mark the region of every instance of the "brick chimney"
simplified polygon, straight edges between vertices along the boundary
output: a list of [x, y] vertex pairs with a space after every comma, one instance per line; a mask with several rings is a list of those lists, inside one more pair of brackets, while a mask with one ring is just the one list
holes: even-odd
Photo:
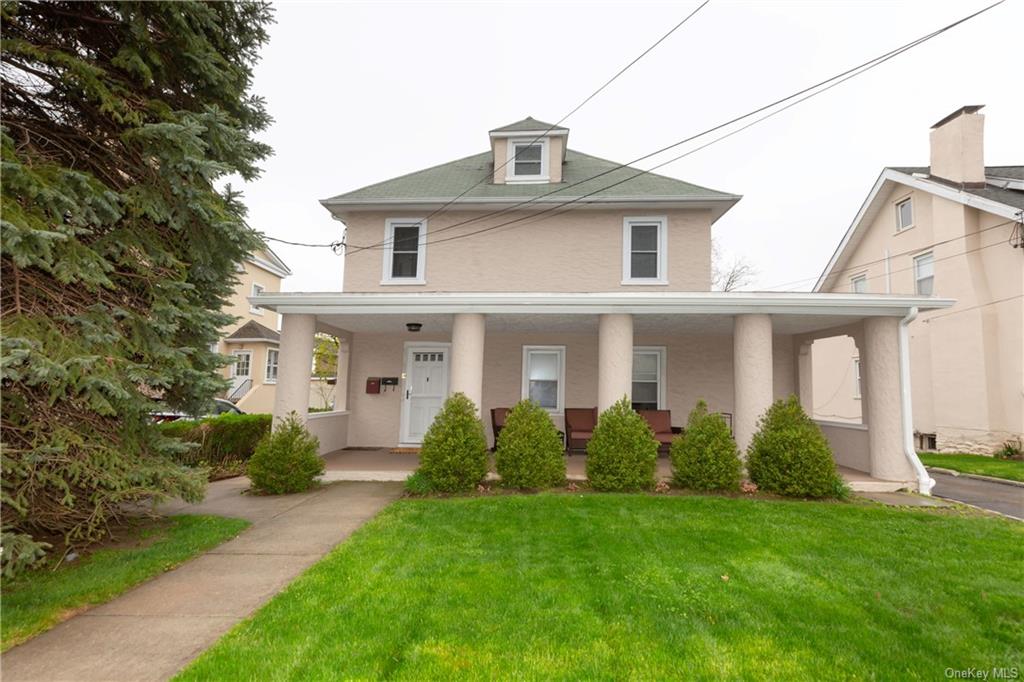
[[930, 135], [930, 174], [934, 176], [965, 187], [985, 186], [985, 176], [983, 146], [984, 115], [977, 113], [985, 105], [971, 105], [962, 107], [933, 125]]

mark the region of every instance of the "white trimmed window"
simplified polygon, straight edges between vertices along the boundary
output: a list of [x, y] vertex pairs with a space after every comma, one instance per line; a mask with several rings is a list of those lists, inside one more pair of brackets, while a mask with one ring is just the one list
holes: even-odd
[[564, 409], [565, 364], [565, 346], [523, 346], [522, 398], [533, 400], [550, 413], [561, 413]]
[[868, 293], [867, 274], [862, 274], [851, 278], [851, 291], [854, 293]]
[[549, 180], [548, 142], [547, 137], [539, 140], [533, 138], [510, 139], [508, 143], [508, 162], [506, 166], [506, 181], [513, 182], [543, 182]]
[[861, 399], [861, 363], [858, 357], [852, 360], [853, 365], [854, 389], [854, 393], [853, 397], [856, 399]]
[[265, 378], [265, 383], [270, 384], [276, 384], [278, 373], [279, 351], [276, 349], [268, 349], [267, 354]]
[[251, 377], [251, 351], [246, 350], [244, 351], [233, 351], [232, 354], [236, 360], [232, 366], [231, 377]]
[[632, 369], [632, 406], [634, 410], [649, 410], [664, 409], [665, 401], [665, 347], [634, 347]]
[[[251, 286], [251, 296], [256, 296], [261, 295], [265, 291], [265, 287], [261, 284], [253, 283]], [[265, 310], [261, 307], [251, 304], [250, 305], [250, 313], [258, 315], [262, 315]]]
[[386, 226], [382, 284], [425, 284], [425, 259], [427, 224], [424, 219], [386, 219]]
[[929, 296], [933, 294], [934, 288], [934, 261], [933, 254], [930, 252], [918, 256], [914, 258], [915, 291], [918, 295]]
[[895, 207], [896, 213], [896, 218], [897, 232], [899, 232], [913, 227], [913, 208], [911, 198], [907, 198], [896, 203]]
[[623, 225], [623, 274], [622, 285], [668, 284], [667, 273], [667, 218], [663, 216], [657, 217], [625, 217]]

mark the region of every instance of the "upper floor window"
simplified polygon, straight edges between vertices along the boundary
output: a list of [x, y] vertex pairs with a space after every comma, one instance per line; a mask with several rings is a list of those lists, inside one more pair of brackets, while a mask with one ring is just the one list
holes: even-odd
[[667, 284], [667, 219], [663, 217], [628, 217], [624, 219], [623, 236], [623, 277], [622, 284]]
[[[265, 291], [265, 287], [261, 284], [253, 283], [251, 286], [251, 296], [257, 296], [261, 294]], [[250, 313], [258, 315], [262, 315], [265, 310], [261, 307], [250, 303]]]
[[550, 412], [561, 413], [564, 409], [565, 357], [565, 346], [523, 346], [522, 398], [532, 400]]
[[929, 296], [933, 294], [934, 286], [934, 261], [933, 254], [930, 252], [918, 256], [914, 258], [915, 291], [918, 295]]
[[851, 278], [851, 291], [854, 293], [868, 293], [867, 274], [862, 274]]
[[663, 409], [665, 389], [665, 347], [634, 347], [632, 368], [632, 406], [634, 410], [650, 410]]
[[546, 139], [510, 139], [508, 151], [509, 162], [507, 168], [506, 181], [546, 181], [549, 175], [548, 170], [548, 144]]
[[382, 284], [424, 284], [426, 235], [427, 226], [425, 219], [387, 219], [386, 226]]
[[907, 229], [913, 226], [913, 208], [911, 199], [909, 198], [897, 202], [896, 207], [897, 232]]

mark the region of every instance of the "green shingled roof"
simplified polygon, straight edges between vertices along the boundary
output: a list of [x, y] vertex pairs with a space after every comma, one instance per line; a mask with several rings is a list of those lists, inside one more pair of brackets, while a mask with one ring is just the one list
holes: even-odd
[[488, 132], [495, 133], [529, 131], [539, 131], [568, 132], [567, 128], [562, 127], [536, 120], [531, 117], [527, 118], [505, 126], [494, 129]]
[[653, 173], [647, 173], [628, 179], [640, 170], [571, 150], [566, 151], [563, 167], [563, 182], [556, 184], [494, 184], [491, 180], [493, 165], [491, 152], [485, 152], [368, 186], [324, 200], [325, 205], [357, 205], [362, 203], [416, 201], [427, 203], [432, 201], [447, 202], [473, 186], [459, 201], [497, 201], [534, 198], [559, 190], [539, 200], [547, 202], [560, 202], [597, 192], [586, 199], [615, 200], [633, 200], [637, 199], [735, 201], [740, 197]]

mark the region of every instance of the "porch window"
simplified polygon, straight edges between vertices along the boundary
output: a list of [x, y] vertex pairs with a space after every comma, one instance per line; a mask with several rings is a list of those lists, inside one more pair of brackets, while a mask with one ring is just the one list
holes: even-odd
[[649, 410], [664, 409], [665, 369], [665, 347], [635, 347], [633, 354], [632, 385], [632, 406], [634, 410]]
[[934, 261], [933, 254], [930, 252], [918, 256], [914, 258], [915, 291], [918, 295], [929, 296], [933, 294], [934, 284]]
[[267, 356], [265, 378], [265, 383], [272, 384], [276, 384], [278, 373], [278, 367], [279, 351], [275, 349], [268, 349]]
[[564, 410], [565, 346], [523, 346], [523, 357], [522, 398], [533, 400], [549, 412], [560, 413]]
[[509, 140], [508, 154], [510, 160], [506, 177], [507, 181], [522, 181], [533, 182], [548, 180], [547, 143], [547, 139], [536, 140], [532, 139]]
[[667, 284], [667, 219], [663, 217], [628, 217], [624, 219], [623, 238], [623, 284]]
[[854, 393], [853, 397], [856, 399], [861, 399], [861, 363], [859, 358], [853, 358]]
[[908, 198], [896, 203], [897, 233], [913, 227], [913, 213], [912, 200]]
[[[261, 284], [253, 283], [251, 286], [251, 296], [259, 296], [265, 291], [265, 287]], [[261, 307], [250, 303], [250, 313], [257, 315], [262, 315], [265, 310]]]
[[387, 219], [386, 226], [383, 270], [384, 274], [381, 284], [424, 284], [426, 233], [426, 221], [421, 219]]

